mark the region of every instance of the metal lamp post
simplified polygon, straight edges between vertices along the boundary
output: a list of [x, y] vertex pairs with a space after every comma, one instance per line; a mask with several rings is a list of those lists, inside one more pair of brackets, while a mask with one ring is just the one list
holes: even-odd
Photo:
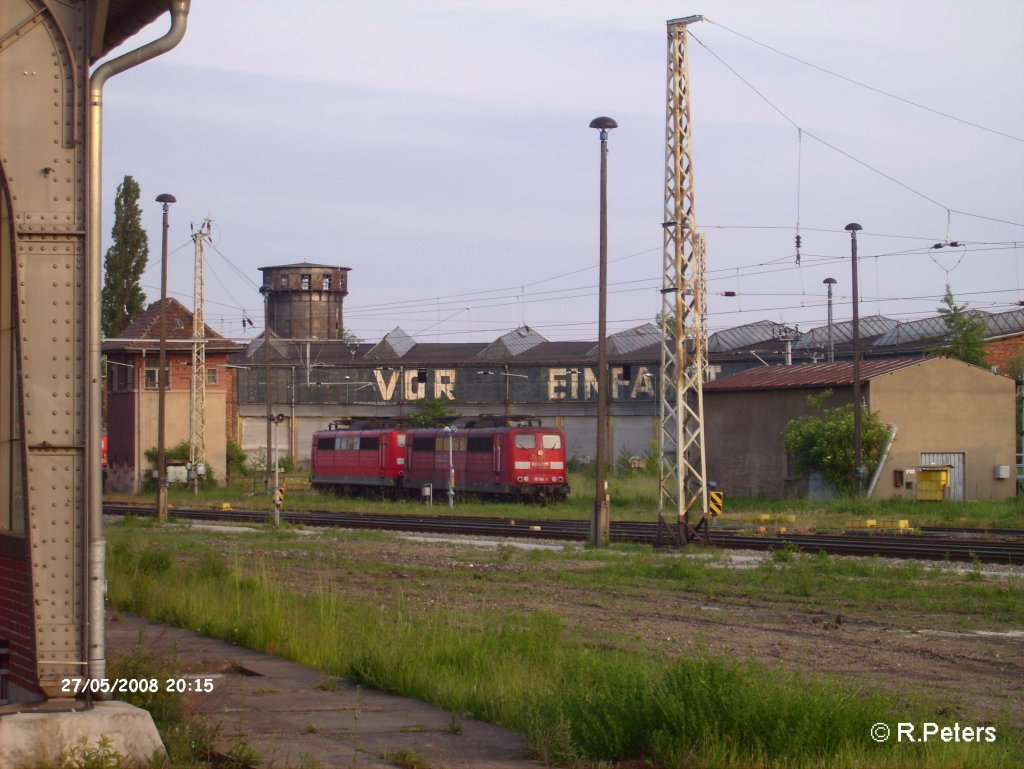
[[600, 229], [599, 252], [599, 326], [598, 353], [598, 393], [596, 447], [596, 485], [590, 536], [592, 544], [596, 546], [608, 546], [610, 519], [605, 476], [607, 445], [607, 415], [608, 375], [606, 341], [607, 303], [607, 146], [608, 130], [618, 127], [616, 121], [610, 117], [602, 116], [591, 121], [590, 127], [599, 130], [600, 146]]
[[834, 362], [833, 312], [833, 287], [837, 282], [834, 278], [828, 277], [822, 281], [827, 287], [828, 316], [827, 325], [827, 360], [830, 364]]
[[156, 508], [158, 520], [166, 522], [168, 513], [168, 487], [166, 471], [165, 440], [165, 391], [168, 384], [166, 374], [166, 343], [167, 339], [166, 322], [167, 278], [169, 217], [169, 205], [177, 200], [172, 194], [165, 193], [158, 195], [155, 201], [162, 204], [161, 294], [159, 330], [160, 334], [157, 379], [158, 406], [157, 445], [157, 481]]
[[858, 283], [857, 232], [862, 230], [862, 226], [857, 223], [850, 223], [844, 228], [851, 234], [853, 325], [853, 379], [854, 407], [854, 448], [856, 496], [860, 498], [863, 488], [863, 477], [861, 431], [861, 400], [860, 355], [859, 307]]
[[[285, 417], [283, 413], [278, 413], [272, 417], [273, 425], [273, 459], [274, 463], [273, 486], [273, 493], [275, 500], [281, 491], [279, 472], [280, 472], [279, 457], [278, 425], [283, 421]], [[280, 527], [280, 514], [279, 505], [274, 504], [274, 523], [275, 527]], [[271, 458], [268, 451], [268, 463]]]
[[454, 508], [455, 482], [455, 472], [453, 460], [453, 450], [454, 436], [457, 431], [456, 427], [446, 426], [443, 431], [448, 435], [449, 468], [448, 479], [448, 504], [449, 508]]

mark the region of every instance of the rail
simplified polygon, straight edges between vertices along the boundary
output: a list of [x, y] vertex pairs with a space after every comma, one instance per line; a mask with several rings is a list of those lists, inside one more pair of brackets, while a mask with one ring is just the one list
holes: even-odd
[[[983, 530], [968, 530], [970, 537], [950, 537], [950, 533], [885, 535], [797, 534], [755, 535], [736, 529], [712, 528], [710, 538], [712, 546], [730, 549], [774, 550], [787, 549], [808, 553], [823, 552], [828, 554], [1024, 565], [1024, 532], [1002, 530], [1003, 536], [990, 536]], [[578, 541], [586, 541], [589, 536], [589, 522], [580, 520], [538, 520], [468, 516], [388, 515], [323, 511], [281, 511], [281, 519], [292, 524], [429, 533]], [[240, 510], [221, 510], [175, 507], [170, 512], [172, 518], [187, 520], [221, 520], [264, 524], [272, 514], [268, 511]], [[653, 522], [613, 522], [610, 529], [610, 540], [614, 542], [656, 544], [657, 524]], [[153, 515], [153, 506], [106, 503], [103, 512], [111, 514]]]

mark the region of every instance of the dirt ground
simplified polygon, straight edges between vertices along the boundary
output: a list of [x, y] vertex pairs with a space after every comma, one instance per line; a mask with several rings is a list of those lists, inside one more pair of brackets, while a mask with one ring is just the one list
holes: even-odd
[[[944, 705], [941, 714], [965, 724], [998, 719], [1024, 729], [1024, 629], [964, 630], [958, 616], [895, 611], [883, 604], [845, 606], [840, 614], [794, 599], [705, 598], [699, 592], [630, 585], [600, 590], [571, 587], [554, 578], [519, 581], [508, 578], [516, 572], [593, 568], [593, 562], [583, 559], [529, 560], [511, 544], [423, 537], [395, 537], [384, 541], [337, 541], [326, 552], [317, 548], [261, 553], [281, 557], [287, 564], [287, 578], [294, 588], [328, 582], [347, 595], [374, 602], [388, 602], [399, 598], [411, 605], [462, 608], [472, 611], [523, 612], [545, 608], [586, 639], [622, 648], [643, 648], [672, 656], [691, 648], [806, 673], [836, 674], [896, 696], [924, 697]], [[709, 563], [709, 568], [751, 568], [767, 557], [761, 553], [739, 551]], [[985, 567], [984, 577], [1021, 585], [1024, 581], [1024, 570], [1019, 567]], [[372, 571], [333, 565], [335, 551], [345, 559], [367, 560], [377, 565]], [[946, 563], [933, 568], [957, 568]]]

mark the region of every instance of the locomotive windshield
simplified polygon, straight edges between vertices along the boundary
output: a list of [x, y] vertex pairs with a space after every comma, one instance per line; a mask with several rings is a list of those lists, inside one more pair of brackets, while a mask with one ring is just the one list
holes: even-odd
[[[519, 449], [537, 449], [537, 435], [532, 433], [525, 434], [517, 434], [515, 437], [515, 447]], [[561, 440], [561, 436], [557, 434], [544, 434], [540, 436], [541, 440], [541, 447], [545, 449], [560, 449], [562, 445]]]

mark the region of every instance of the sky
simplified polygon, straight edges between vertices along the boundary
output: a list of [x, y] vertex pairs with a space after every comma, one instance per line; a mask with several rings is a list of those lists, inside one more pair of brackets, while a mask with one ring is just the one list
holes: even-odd
[[[858, 222], [860, 314], [911, 320], [935, 314], [948, 284], [959, 304], [996, 313], [1017, 308], [1024, 296], [1024, 4], [1013, 0], [704, 0], [696, 4], [643, 0], [288, 0], [193, 0], [185, 39], [170, 53], [108, 81], [104, 95], [103, 246], [108, 249], [116, 188], [126, 174], [140, 182], [151, 260], [142, 282], [150, 302], [159, 299], [160, 193], [171, 193], [169, 294], [193, 307], [193, 249], [190, 226], [212, 219], [212, 243], [206, 247], [206, 322], [222, 335], [245, 341], [262, 332], [261, 267], [305, 261], [351, 267], [344, 322], [350, 333], [372, 342], [398, 326], [419, 342], [489, 341], [523, 324], [553, 341], [597, 339], [600, 143], [589, 121], [604, 114], [618, 121], [608, 140], [608, 334], [653, 321], [662, 302], [667, 20], [698, 14], [706, 19], [689, 27], [694, 214], [707, 245], [709, 332], [764, 320], [810, 329], [827, 323], [825, 278], [835, 278], [835, 320], [852, 318], [850, 222]], [[124, 52], [167, 31], [164, 16], [115, 52]]]

